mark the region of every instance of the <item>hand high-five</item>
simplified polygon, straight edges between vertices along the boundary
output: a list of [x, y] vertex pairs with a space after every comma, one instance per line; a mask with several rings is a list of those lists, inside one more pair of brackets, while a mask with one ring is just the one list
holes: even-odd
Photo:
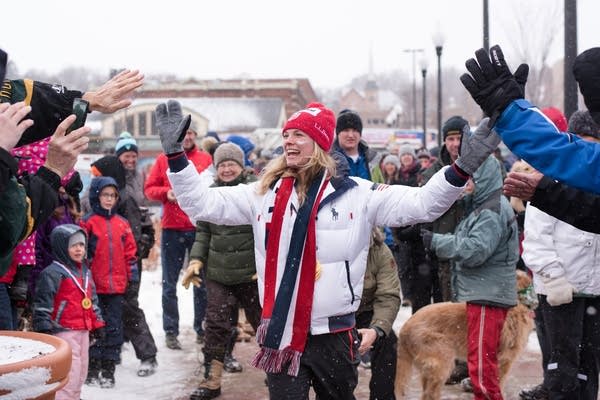
[[493, 127], [497, 118], [511, 102], [517, 99], [524, 98], [525, 92], [524, 88], [527, 80], [529, 69], [528, 64], [521, 64], [513, 75], [508, 67], [500, 47], [496, 45], [489, 50], [489, 54], [483, 49], [477, 50], [475, 54], [477, 60], [472, 58], [466, 61], [465, 65], [470, 74], [463, 74], [460, 79], [475, 101], [481, 108], [486, 115], [490, 117], [489, 126]]

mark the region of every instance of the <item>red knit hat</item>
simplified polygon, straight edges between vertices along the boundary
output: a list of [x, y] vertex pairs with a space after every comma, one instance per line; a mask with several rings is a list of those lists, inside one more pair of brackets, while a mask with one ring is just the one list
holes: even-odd
[[322, 104], [315, 102], [307, 105], [305, 109], [300, 110], [296, 112], [288, 119], [283, 128], [282, 132], [291, 129], [299, 129], [310, 137], [324, 150], [328, 152], [333, 144], [335, 125], [335, 117], [333, 112]]
[[567, 132], [567, 122], [566, 118], [562, 112], [558, 109], [554, 107], [548, 107], [541, 110], [543, 114], [549, 118], [554, 124], [560, 132]]

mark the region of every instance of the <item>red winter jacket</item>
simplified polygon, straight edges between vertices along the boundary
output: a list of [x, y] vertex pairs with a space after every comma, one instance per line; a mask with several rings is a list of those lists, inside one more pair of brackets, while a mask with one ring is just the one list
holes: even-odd
[[116, 213], [116, 205], [110, 210], [103, 209], [99, 202], [99, 194], [103, 188], [110, 185], [116, 187], [115, 181], [109, 177], [99, 177], [93, 179], [90, 188], [90, 204], [93, 211], [82, 218], [80, 225], [86, 231], [88, 238], [87, 255], [98, 294], [120, 294], [125, 293], [127, 285], [133, 273], [137, 274], [136, 256], [137, 246], [129, 222], [124, 218]]
[[[186, 231], [191, 231], [195, 230], [195, 225], [191, 222], [186, 214], [182, 211], [177, 202], [171, 202], [167, 200], [167, 192], [172, 189], [166, 174], [168, 167], [167, 158], [164, 154], [160, 154], [157, 158], [146, 180], [144, 188], [145, 196], [152, 200], [159, 201], [163, 204], [163, 213], [161, 222], [162, 228]], [[212, 158], [207, 152], [201, 151], [196, 147], [191, 150], [186, 152], [187, 158], [195, 165], [198, 172], [201, 172], [212, 164]]]
[[[34, 330], [51, 333], [65, 329], [74, 330], [94, 330], [106, 325], [102, 319], [94, 286], [92, 275], [86, 267], [83, 268], [84, 273], [82, 277], [82, 268], [80, 264], [77, 269], [61, 265], [55, 261], [41, 272], [36, 288], [33, 307], [33, 322]], [[86, 297], [92, 301], [92, 307], [86, 309], [81, 305], [85, 295], [79, 287], [86, 289]], [[87, 288], [86, 288], [84, 275], [87, 275]], [[73, 278], [65, 269], [66, 268], [70, 271]], [[73, 276], [80, 285], [74, 282]]]
[[[54, 261], [40, 273], [33, 299], [33, 330], [52, 333], [66, 329], [75, 330], [93, 330], [104, 326], [100, 311], [93, 281], [87, 263], [76, 262], [69, 254], [68, 244], [71, 236], [84, 233], [81, 228], [73, 224], [64, 224], [56, 227], [50, 235], [50, 239]], [[87, 301], [83, 303], [84, 298], [91, 299], [91, 304]]]

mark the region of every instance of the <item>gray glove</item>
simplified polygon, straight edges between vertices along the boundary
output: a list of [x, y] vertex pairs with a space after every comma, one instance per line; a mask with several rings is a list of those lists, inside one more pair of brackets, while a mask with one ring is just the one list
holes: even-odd
[[174, 100], [169, 100], [166, 104], [162, 103], [157, 106], [155, 112], [157, 129], [158, 129], [162, 147], [165, 154], [169, 155], [183, 151], [182, 142], [189, 127], [191, 122], [191, 114], [183, 117], [180, 103]]
[[479, 167], [498, 146], [501, 140], [500, 136], [494, 131], [488, 127], [489, 118], [484, 118], [479, 124], [473, 134], [468, 137], [462, 136], [460, 152], [460, 156], [455, 163], [460, 169], [469, 175], [472, 176]]

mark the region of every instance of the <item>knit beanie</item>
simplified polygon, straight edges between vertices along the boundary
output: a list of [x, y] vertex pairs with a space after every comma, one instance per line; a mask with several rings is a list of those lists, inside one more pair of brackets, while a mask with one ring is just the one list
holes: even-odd
[[81, 243], [85, 245], [86, 243], [84, 232], [78, 231], [69, 237], [68, 246], [69, 247], [73, 246], [73, 245]]
[[382, 164], [385, 165], [389, 163], [394, 164], [399, 170], [400, 166], [400, 161], [397, 155], [389, 154], [383, 160]]
[[561, 111], [554, 107], [548, 107], [541, 110], [543, 114], [549, 118], [558, 129], [559, 131], [564, 132], [567, 130], [567, 121], [565, 115]]
[[588, 136], [600, 139], [600, 125], [595, 122], [588, 111], [579, 110], [574, 112], [569, 119], [568, 126], [568, 131], [575, 134], [579, 136]]
[[117, 158], [123, 153], [129, 151], [133, 151], [138, 153], [138, 149], [136, 140], [132, 136], [129, 132], [124, 131], [120, 134], [115, 147], [115, 151]]
[[414, 149], [413, 146], [412, 146], [408, 144], [405, 144], [401, 145], [398, 151], [398, 156], [401, 157], [405, 154], [409, 154], [414, 158], [416, 159], [416, 154]]
[[595, 122], [600, 123], [600, 47], [594, 47], [583, 52], [576, 57], [573, 64], [573, 73], [583, 96], [585, 104]]
[[336, 134], [338, 134], [342, 131], [348, 129], [353, 129], [357, 131], [362, 135], [362, 131], [363, 127], [361, 118], [357, 113], [349, 109], [343, 109], [338, 115], [336, 126]]
[[333, 112], [322, 104], [314, 102], [307, 105], [305, 109], [297, 111], [288, 119], [283, 128], [282, 132], [292, 129], [299, 129], [310, 137], [327, 153], [330, 149], [333, 141], [335, 126], [335, 117]]
[[230, 142], [226, 142], [219, 145], [215, 151], [213, 155], [213, 163], [216, 168], [219, 164], [224, 161], [233, 161], [239, 164], [243, 169], [244, 165], [244, 154], [241, 148], [237, 145]]
[[212, 136], [205, 136], [201, 141], [200, 147], [206, 152], [210, 154], [211, 149], [218, 143], [219, 143], [217, 139]]
[[442, 128], [443, 140], [445, 140], [448, 136], [457, 134], [460, 135], [463, 133], [470, 133], [470, 127], [468, 121], [463, 118], [459, 116], [452, 116], [443, 124]]
[[428, 150], [423, 148], [424, 149], [420, 149], [417, 153], [417, 157], [418, 159], [422, 158], [426, 158], [430, 159], [431, 157], [431, 155], [429, 151]]

